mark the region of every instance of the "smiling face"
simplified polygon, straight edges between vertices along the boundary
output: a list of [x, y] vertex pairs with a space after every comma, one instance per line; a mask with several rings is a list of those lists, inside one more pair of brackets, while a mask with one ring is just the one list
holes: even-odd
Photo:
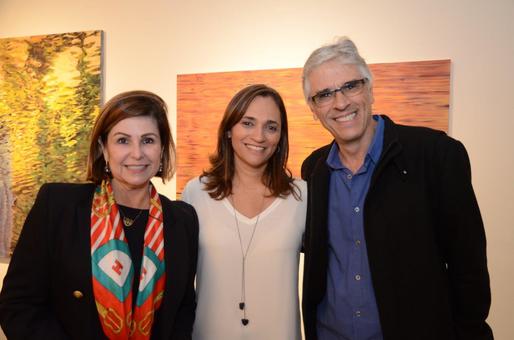
[[275, 151], [280, 140], [281, 134], [281, 126], [280, 111], [274, 100], [270, 97], [257, 96], [250, 104], [240, 121], [235, 124], [230, 131], [232, 145], [234, 152], [234, 163], [236, 171], [242, 167], [247, 166], [264, 170], [268, 161]]
[[108, 162], [112, 177], [113, 188], [122, 187], [129, 190], [147, 187], [151, 178], [155, 176], [159, 169], [162, 149], [161, 140], [156, 120], [147, 116], [138, 116], [124, 119], [117, 123], [109, 132], [107, 136], [107, 140], [103, 148], [103, 154], [106, 161]]
[[[347, 97], [340, 92], [336, 92], [334, 101], [330, 105], [319, 107], [309, 100], [309, 105], [312, 111], [326, 129], [332, 134], [336, 141], [340, 146], [353, 145], [363, 145], [367, 147], [373, 136], [374, 127], [372, 121], [372, 104], [374, 100], [372, 91], [366, 83], [364, 90], [355, 96]], [[309, 97], [325, 90], [331, 90], [339, 88], [344, 84], [350, 81], [362, 79], [363, 76], [356, 65], [352, 64], [343, 64], [337, 60], [331, 60], [320, 65], [313, 69], [308, 78], [310, 85], [310, 90]]]

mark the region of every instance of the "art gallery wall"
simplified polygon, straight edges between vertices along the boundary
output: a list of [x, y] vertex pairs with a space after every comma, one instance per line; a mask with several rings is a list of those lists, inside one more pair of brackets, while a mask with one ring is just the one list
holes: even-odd
[[[174, 134], [187, 132], [175, 131], [176, 74], [300, 67], [312, 50], [340, 35], [347, 35], [354, 39], [367, 61], [373, 63], [441, 59], [452, 59], [451, 107], [449, 133], [466, 144], [472, 164], [473, 182], [486, 227], [493, 302], [489, 320], [497, 339], [514, 339], [512, 323], [514, 292], [512, 285], [514, 281], [514, 145], [512, 138], [514, 123], [514, 106], [512, 98], [514, 87], [514, 1], [510, 0], [422, 0], [356, 1], [329, 0], [321, 2], [302, 0], [265, 0], [257, 1], [223, 0], [213, 1], [187, 0], [121, 1], [81, 0], [72, 2], [61, 0], [36, 1], [0, 0], [0, 38], [101, 29], [105, 33], [104, 66], [104, 96], [108, 98], [122, 91], [134, 89], [146, 89], [158, 93], [169, 103]], [[161, 192], [173, 197], [175, 193], [174, 182], [160, 188]]]

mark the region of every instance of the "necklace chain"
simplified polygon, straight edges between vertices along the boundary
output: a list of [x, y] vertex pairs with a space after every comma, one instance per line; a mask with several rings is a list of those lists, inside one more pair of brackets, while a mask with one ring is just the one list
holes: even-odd
[[142, 214], [143, 210], [141, 209], [139, 209], [139, 213], [133, 218], [128, 217], [123, 211], [120, 205], [118, 205], [118, 209], [122, 218], [123, 224], [127, 227], [129, 227], [133, 225], [140, 216]]
[[[244, 249], [243, 242], [239, 226], [239, 219], [237, 218], [237, 214], [235, 206], [235, 200], [233, 195], [232, 198], [232, 205], [234, 216], [235, 223], [239, 241], [242, 258], [242, 269], [241, 292], [241, 302], [239, 303], [239, 307], [243, 312], [243, 319], [240, 320], [245, 327], [249, 322], [246, 316], [246, 284], [245, 280], [246, 274], [246, 261], [249, 250], [252, 244], [257, 227], [262, 211], [257, 215], [256, 220], [253, 226], [251, 235], [248, 243], [246, 249]], [[262, 208], [263, 203], [260, 207]]]

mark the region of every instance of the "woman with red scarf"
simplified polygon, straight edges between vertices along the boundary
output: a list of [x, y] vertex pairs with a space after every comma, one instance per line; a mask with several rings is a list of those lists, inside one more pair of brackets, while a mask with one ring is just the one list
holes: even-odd
[[196, 270], [198, 234], [198, 220], [194, 209], [186, 203], [170, 200], [158, 194], [150, 179], [155, 176], [168, 180], [174, 175], [175, 149], [168, 122], [166, 105], [162, 99], [153, 93], [142, 91], [133, 91], [120, 94], [107, 103], [98, 117], [92, 134], [88, 162], [87, 184], [72, 184], [56, 183], [43, 185], [27, 218], [8, 270], [0, 297], [0, 323], [8, 339], [190, 339], [195, 312], [194, 278]]

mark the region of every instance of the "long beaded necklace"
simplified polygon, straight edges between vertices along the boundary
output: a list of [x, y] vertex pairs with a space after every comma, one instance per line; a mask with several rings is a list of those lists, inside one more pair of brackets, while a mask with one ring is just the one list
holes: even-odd
[[[233, 195], [232, 197], [232, 206], [234, 215], [235, 223], [238, 235], [240, 247], [242, 258], [242, 268], [241, 291], [241, 301], [238, 305], [239, 309], [243, 311], [243, 317], [241, 321], [244, 326], [248, 325], [249, 321], [246, 314], [246, 284], [245, 280], [246, 274], [246, 261], [248, 254], [250, 248], [256, 231], [260, 216], [262, 211], [257, 215], [256, 220], [253, 226], [251, 235], [248, 243], [246, 249], [244, 249], [243, 243], [239, 226], [239, 219], [238, 221], [235, 205], [235, 200]], [[261, 206], [262, 209], [263, 202]]]

